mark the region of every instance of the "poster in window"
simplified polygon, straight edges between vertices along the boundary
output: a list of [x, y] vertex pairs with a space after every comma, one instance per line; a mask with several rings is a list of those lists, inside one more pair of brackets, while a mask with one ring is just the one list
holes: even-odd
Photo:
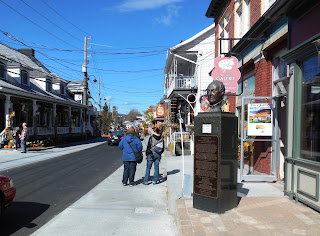
[[248, 131], [247, 135], [250, 136], [272, 136], [272, 109], [271, 104], [265, 103], [251, 103], [249, 104], [248, 105]]

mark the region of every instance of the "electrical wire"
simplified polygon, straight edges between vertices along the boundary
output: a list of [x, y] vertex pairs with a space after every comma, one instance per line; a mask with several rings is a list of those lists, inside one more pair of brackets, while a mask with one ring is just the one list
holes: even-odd
[[20, 15], [29, 21], [33, 24], [35, 25], [46, 32], [54, 37], [59, 40], [70, 46], [75, 47], [64, 40], [48, 31], [49, 30], [44, 29], [44, 28], [21, 13], [6, 3], [2, 0], [0, 0], [3, 4], [4, 4], [9, 8], [16, 12], [16, 13]]
[[86, 32], [80, 28], [75, 25], [67, 19], [61, 14], [58, 12], [44, 1], [45, 0], [41, 0], [44, 4], [58, 15], [66, 21], [73, 26], [87, 35], [91, 35], [90, 33]]
[[52, 21], [41, 13], [28, 4], [23, 0], [19, 0], [22, 2], [38, 14], [42, 17], [44, 18], [52, 24], [54, 25], [62, 31], [70, 36], [75, 39], [81, 42], [83, 41], [81, 40], [68, 32], [62, 28], [54, 22]]

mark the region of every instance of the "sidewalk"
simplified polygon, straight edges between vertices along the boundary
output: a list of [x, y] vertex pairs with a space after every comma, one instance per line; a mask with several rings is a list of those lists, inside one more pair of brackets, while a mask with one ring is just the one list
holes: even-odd
[[[162, 180], [160, 184], [147, 186], [142, 184], [146, 166], [146, 159], [142, 163], [137, 165], [137, 169], [135, 178], [137, 186], [122, 186], [121, 179], [122, 181], [123, 167], [119, 168], [110, 176], [85, 195], [46, 224], [32, 235], [35, 236], [66, 235], [72, 235], [76, 236], [81, 235], [92, 235], [96, 236], [101, 235], [153, 235], [178, 235], [177, 229], [174, 220], [174, 216], [170, 215], [168, 210], [166, 173], [166, 156], [160, 161], [160, 174], [162, 174]], [[150, 173], [153, 175], [153, 168]]]
[[107, 140], [106, 138], [97, 138], [92, 140], [74, 143], [67, 145], [55, 147], [50, 147], [44, 150], [38, 150], [40, 151], [32, 150], [33, 151], [27, 149], [27, 153], [21, 153], [21, 147], [17, 152], [12, 149], [0, 149], [0, 171], [9, 169], [45, 160], [69, 154], [75, 152], [90, 148], [101, 144]]
[[[189, 197], [177, 199], [177, 195], [181, 195], [182, 179], [182, 157], [167, 157], [168, 183], [170, 213], [175, 215], [176, 221], [180, 234], [184, 236], [217, 235], [301, 235], [320, 235], [320, 214], [308, 207], [300, 203], [296, 203], [283, 194], [284, 187], [281, 183], [251, 182], [245, 182], [241, 183], [238, 179], [238, 195], [241, 199], [237, 208], [233, 209], [222, 214], [217, 214], [199, 210], [193, 208], [193, 199]], [[184, 161], [185, 163], [185, 175], [193, 175], [193, 156], [186, 156]], [[172, 175], [168, 173], [177, 173]]]

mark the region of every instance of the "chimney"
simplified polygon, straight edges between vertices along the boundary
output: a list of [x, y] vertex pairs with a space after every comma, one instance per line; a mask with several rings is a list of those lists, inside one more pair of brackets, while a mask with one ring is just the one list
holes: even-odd
[[28, 56], [29, 57], [35, 57], [35, 50], [30, 48], [21, 48], [23, 49], [18, 49], [19, 52]]

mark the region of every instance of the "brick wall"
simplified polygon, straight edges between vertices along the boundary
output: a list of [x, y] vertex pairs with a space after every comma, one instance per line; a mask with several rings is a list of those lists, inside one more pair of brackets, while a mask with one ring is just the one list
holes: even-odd
[[[267, 60], [264, 58], [259, 61], [255, 63], [255, 96], [272, 96], [272, 62]], [[261, 173], [270, 174], [271, 166], [271, 143], [266, 141], [258, 141], [254, 143], [254, 149], [253, 158], [254, 170], [255, 170]], [[267, 140], [271, 137], [266, 137]], [[264, 137], [258, 137], [260, 139]]]
[[250, 27], [252, 27], [258, 20], [261, 16], [261, 0], [251, 0], [250, 13]]

